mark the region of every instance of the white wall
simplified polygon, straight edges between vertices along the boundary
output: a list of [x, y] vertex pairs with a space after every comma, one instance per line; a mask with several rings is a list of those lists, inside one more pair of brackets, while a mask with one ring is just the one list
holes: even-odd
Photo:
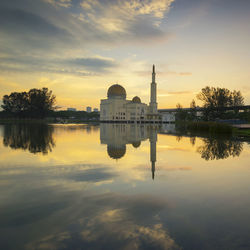
[[166, 113], [161, 113], [162, 115], [162, 121], [165, 122], [175, 122], [175, 113], [173, 112], [164, 112]]

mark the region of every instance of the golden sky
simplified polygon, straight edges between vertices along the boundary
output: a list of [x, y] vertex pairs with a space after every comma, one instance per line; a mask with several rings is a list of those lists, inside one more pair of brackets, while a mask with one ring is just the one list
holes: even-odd
[[121, 1], [117, 0], [2, 0], [0, 4], [0, 96], [15, 91], [23, 91], [32, 88], [49, 87], [57, 97], [57, 105], [63, 108], [74, 107], [80, 110], [85, 110], [86, 106], [99, 107], [100, 99], [106, 98], [107, 89], [111, 84], [118, 83], [124, 86], [127, 92], [127, 97], [131, 98], [136, 95], [140, 96], [143, 102], [148, 103], [151, 78], [152, 63], [156, 65], [156, 80], [158, 84], [158, 100], [159, 108], [173, 108], [178, 103], [188, 107], [191, 101], [204, 86], [217, 86], [240, 90], [245, 98], [245, 103], [250, 104], [250, 78], [249, 65], [250, 53], [249, 49], [250, 39], [250, 2], [243, 0], [128, 0]]

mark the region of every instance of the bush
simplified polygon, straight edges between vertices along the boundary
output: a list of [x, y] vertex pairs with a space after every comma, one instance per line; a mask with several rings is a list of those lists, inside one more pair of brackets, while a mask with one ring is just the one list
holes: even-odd
[[188, 130], [192, 132], [204, 133], [215, 134], [232, 134], [233, 132], [233, 127], [227, 124], [220, 123], [216, 122], [189, 122], [186, 127], [187, 129]]

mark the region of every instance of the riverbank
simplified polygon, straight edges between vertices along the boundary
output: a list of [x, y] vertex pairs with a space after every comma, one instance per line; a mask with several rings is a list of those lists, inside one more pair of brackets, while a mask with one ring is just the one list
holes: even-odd
[[240, 127], [236, 127], [229, 124], [222, 123], [216, 122], [212, 122], [198, 121], [196, 122], [176, 122], [176, 130], [181, 133], [192, 134], [198, 135], [202, 135], [206, 134], [218, 136], [223, 136], [244, 137], [250, 138], [250, 129], [244, 127], [244, 126]]

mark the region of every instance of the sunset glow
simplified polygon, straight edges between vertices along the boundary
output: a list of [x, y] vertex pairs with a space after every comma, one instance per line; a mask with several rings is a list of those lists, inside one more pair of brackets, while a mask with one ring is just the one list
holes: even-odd
[[144, 0], [130, 0], [126, 1], [112, 0], [2, 0], [0, 4], [0, 96], [4, 95], [14, 91], [26, 91], [32, 88], [49, 87], [57, 97], [57, 105], [64, 109], [70, 106], [84, 111], [87, 106], [99, 108], [100, 100], [106, 97], [108, 87], [115, 83], [120, 84], [126, 88], [128, 100], [137, 94], [145, 103], [149, 103], [151, 72], [152, 64], [156, 64], [156, 81], [158, 85], [158, 108], [171, 108], [180, 103], [188, 108], [191, 101], [204, 86], [218, 86], [241, 91], [245, 99], [245, 104], [250, 104], [250, 78], [249, 65], [250, 53], [249, 49], [250, 39], [250, 1], [240, 0]]

